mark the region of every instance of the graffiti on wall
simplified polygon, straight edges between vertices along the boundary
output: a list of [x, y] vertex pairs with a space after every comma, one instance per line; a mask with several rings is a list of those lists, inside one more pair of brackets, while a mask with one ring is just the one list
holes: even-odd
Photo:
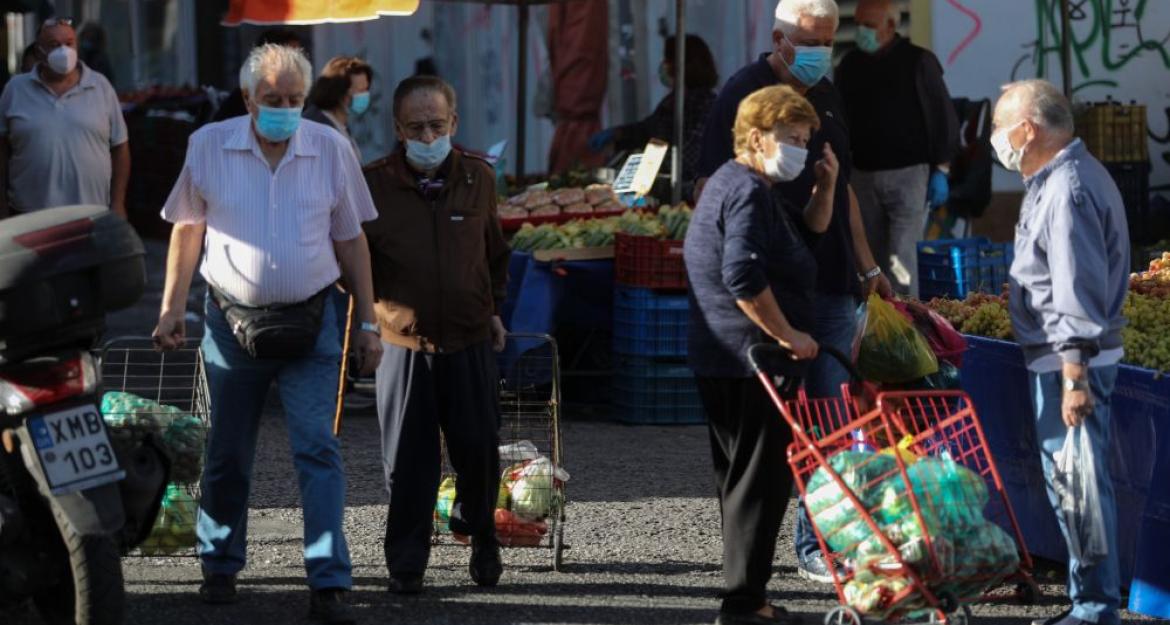
[[[1156, 7], [1148, 0], [1071, 0], [1069, 6], [1071, 30], [1071, 68], [1074, 95], [1092, 89], [1094, 93], [1117, 91], [1114, 100], [1127, 101], [1119, 75], [1131, 65], [1142, 63], [1165, 72], [1159, 79], [1164, 86], [1170, 83], [1170, 23], [1163, 12], [1157, 20], [1151, 19], [1151, 9]], [[1035, 0], [1036, 19], [1036, 39], [1026, 45], [1025, 53], [1014, 63], [1012, 79], [1035, 76], [1060, 79], [1061, 29], [1061, 0]], [[1170, 106], [1160, 110], [1147, 101], [1151, 140], [1157, 145], [1152, 157], [1170, 165]], [[1162, 115], [1166, 116], [1166, 133], [1160, 133], [1152, 129]]]

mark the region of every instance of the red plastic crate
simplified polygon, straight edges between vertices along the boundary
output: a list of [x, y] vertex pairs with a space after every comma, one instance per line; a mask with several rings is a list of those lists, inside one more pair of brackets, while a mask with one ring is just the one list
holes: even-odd
[[684, 241], [678, 240], [662, 240], [654, 237], [629, 235], [618, 232], [615, 236], [615, 281], [621, 285], [660, 289], [686, 289], [688, 285], [683, 254]]

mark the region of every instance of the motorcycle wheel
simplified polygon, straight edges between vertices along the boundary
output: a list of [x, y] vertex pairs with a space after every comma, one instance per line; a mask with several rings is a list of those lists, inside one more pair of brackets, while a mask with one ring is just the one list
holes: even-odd
[[68, 555], [69, 570], [62, 575], [60, 583], [37, 594], [33, 599], [34, 604], [47, 625], [122, 625], [125, 611], [125, 595], [119, 548], [112, 536], [81, 536], [74, 531], [56, 504], [52, 504], [53, 514], [62, 542], [63, 552]]

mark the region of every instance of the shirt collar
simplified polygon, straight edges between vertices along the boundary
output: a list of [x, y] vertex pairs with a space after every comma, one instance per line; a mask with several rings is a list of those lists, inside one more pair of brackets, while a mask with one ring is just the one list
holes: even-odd
[[[239, 118], [237, 126], [224, 145], [225, 150], [251, 151], [260, 154], [260, 148], [252, 128], [252, 118], [249, 113]], [[315, 157], [319, 155], [319, 151], [309, 141], [303, 140], [304, 129], [299, 127], [290, 140], [290, 151], [294, 156], [303, 157]]]
[[[82, 61], [78, 60], [78, 67], [80, 75], [78, 84], [71, 88], [66, 94], [78, 89], [88, 90], [98, 87], [97, 78], [94, 71], [86, 66]], [[41, 65], [39, 62], [38, 65], [30, 72], [33, 80], [45, 88], [51, 90], [48, 84], [42, 79], [40, 71]]]
[[1031, 190], [1043, 184], [1052, 173], [1066, 163], [1073, 161], [1081, 157], [1086, 150], [1082, 140], [1078, 138], [1074, 138], [1070, 143], [1055, 156], [1052, 160], [1030, 177], [1024, 179], [1025, 188]]

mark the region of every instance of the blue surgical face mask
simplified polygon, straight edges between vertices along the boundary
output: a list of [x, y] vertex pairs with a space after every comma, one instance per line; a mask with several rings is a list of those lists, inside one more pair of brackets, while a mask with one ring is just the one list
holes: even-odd
[[793, 76], [807, 87], [812, 87], [828, 74], [831, 68], [832, 60], [832, 48], [827, 46], [793, 46], [795, 53], [794, 61], [787, 67]]
[[353, 95], [349, 107], [349, 112], [355, 115], [360, 115], [364, 113], [368, 110], [370, 103], [370, 94], [368, 91], [359, 93]]
[[451, 150], [450, 135], [443, 135], [431, 143], [427, 144], [419, 141], [407, 140], [406, 145], [406, 156], [409, 163], [421, 170], [428, 171], [436, 169], [446, 160]]
[[858, 48], [864, 52], [871, 54], [876, 52], [881, 48], [876, 29], [870, 28], [865, 26], [859, 25], [857, 29], [856, 42]]
[[255, 122], [257, 132], [268, 141], [279, 143], [287, 140], [293, 136], [298, 128], [301, 119], [302, 107], [288, 108], [277, 108], [262, 106], [258, 106], [259, 112]]

